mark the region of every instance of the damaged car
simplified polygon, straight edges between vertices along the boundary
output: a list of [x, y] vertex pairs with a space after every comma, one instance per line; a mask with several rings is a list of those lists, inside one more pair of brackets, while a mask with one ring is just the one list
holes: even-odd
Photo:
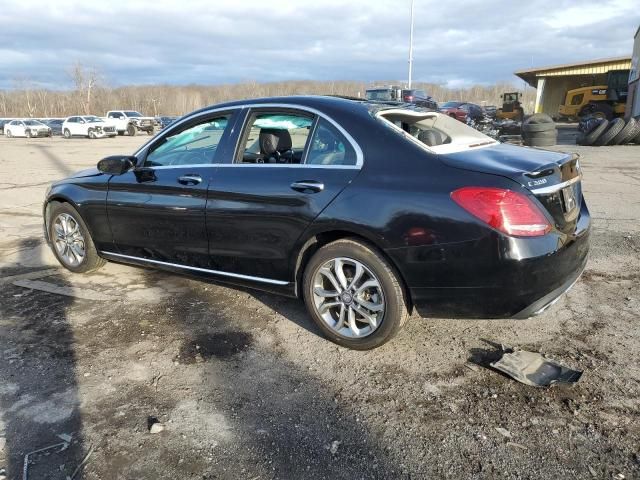
[[423, 316], [477, 318], [527, 318], [543, 312], [574, 284], [585, 267], [589, 247], [590, 215], [582, 193], [580, 163], [577, 155], [504, 145], [445, 114], [413, 106], [318, 96], [297, 96], [238, 101], [211, 106], [182, 117], [132, 154], [106, 157], [95, 167], [54, 183], [45, 195], [44, 214], [46, 238], [61, 265], [78, 274], [97, 269], [109, 261], [154, 268], [259, 289], [302, 299], [315, 323], [330, 340], [352, 349], [370, 349], [380, 346], [397, 334], [413, 310]]

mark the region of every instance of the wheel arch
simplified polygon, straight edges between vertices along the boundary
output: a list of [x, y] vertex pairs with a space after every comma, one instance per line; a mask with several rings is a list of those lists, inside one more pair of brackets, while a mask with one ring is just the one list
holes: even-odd
[[78, 214], [82, 219], [86, 227], [89, 231], [89, 234], [93, 236], [93, 233], [88, 223], [82, 217], [79, 206], [72, 200], [67, 196], [62, 193], [55, 193], [47, 198], [43, 206], [43, 218], [44, 222], [45, 238], [48, 242], [50, 241], [49, 234], [49, 226], [48, 222], [49, 216], [49, 212], [52, 202], [63, 203], [67, 203], [73, 207], [78, 213]]
[[407, 309], [411, 313], [413, 309], [413, 304], [410, 290], [401, 270], [392, 257], [387, 254], [383, 247], [383, 241], [374, 237], [367, 232], [356, 229], [345, 227], [327, 229], [313, 232], [300, 242], [299, 247], [295, 256], [294, 273], [294, 282], [295, 294], [298, 298], [302, 298], [303, 292], [302, 293], [303, 276], [306, 266], [314, 253], [324, 246], [337, 240], [349, 238], [357, 240], [372, 248], [377, 252], [390, 264], [397, 274], [401, 285], [404, 291], [407, 304]]

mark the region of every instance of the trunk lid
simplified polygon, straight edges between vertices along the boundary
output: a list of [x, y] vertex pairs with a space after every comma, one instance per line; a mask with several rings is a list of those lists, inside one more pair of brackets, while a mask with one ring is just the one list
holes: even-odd
[[575, 230], [582, 202], [581, 178], [579, 155], [526, 148], [505, 144], [499, 144], [494, 146], [471, 151], [440, 155], [439, 158], [446, 164], [456, 168], [498, 175], [514, 180], [531, 192], [554, 221], [556, 228], [564, 233], [571, 233]]

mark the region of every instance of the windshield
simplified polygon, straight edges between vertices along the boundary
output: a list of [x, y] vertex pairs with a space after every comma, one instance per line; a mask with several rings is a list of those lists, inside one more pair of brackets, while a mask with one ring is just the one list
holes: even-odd
[[127, 117], [142, 117], [142, 116], [139, 112], [135, 111], [126, 111], [124, 112]]
[[377, 100], [388, 101], [393, 100], [391, 90], [385, 89], [380, 90], [366, 90], [366, 99], [371, 100]]
[[100, 118], [95, 116], [87, 116], [82, 118], [89, 123], [97, 123], [102, 122], [104, 121]]
[[23, 122], [25, 123], [23, 124], [30, 126], [44, 126], [41, 122], [34, 120], [27, 120]]
[[440, 105], [440, 108], [456, 108], [463, 104], [463, 102], [445, 102], [444, 104]]

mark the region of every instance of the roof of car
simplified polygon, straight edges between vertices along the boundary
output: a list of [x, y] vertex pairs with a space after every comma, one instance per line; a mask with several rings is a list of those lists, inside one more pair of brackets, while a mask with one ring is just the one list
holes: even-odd
[[413, 110], [424, 110], [416, 105], [395, 101], [381, 101], [369, 100], [357, 97], [321, 95], [295, 95], [291, 96], [267, 97], [232, 101], [208, 106], [193, 113], [204, 112], [213, 108], [220, 109], [218, 108], [233, 107], [243, 105], [250, 106], [260, 104], [287, 104], [304, 106], [319, 109], [326, 108], [350, 110], [357, 109], [366, 109], [371, 112], [375, 112], [389, 108], [405, 108]]

